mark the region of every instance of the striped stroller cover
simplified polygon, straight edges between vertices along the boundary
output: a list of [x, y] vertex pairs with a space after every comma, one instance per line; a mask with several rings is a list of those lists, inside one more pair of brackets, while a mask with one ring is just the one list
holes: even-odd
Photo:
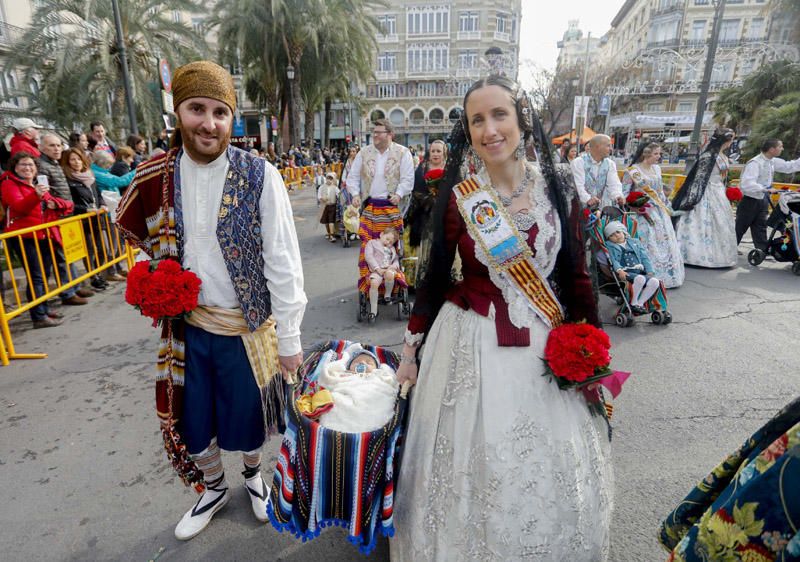
[[[602, 252], [610, 266], [610, 254], [607, 247], [604, 232], [605, 226], [612, 220], [620, 220], [626, 227], [630, 236], [638, 239], [638, 223], [632, 213], [624, 213], [623, 217], [617, 218], [613, 218], [603, 215], [597, 217], [591, 214], [587, 227], [591, 237], [597, 248]], [[665, 311], [668, 307], [668, 301], [665, 288], [662, 281], [656, 293], [645, 303], [645, 309], [649, 312], [657, 310]], [[633, 287], [631, 283], [625, 283], [625, 293], [627, 302], [630, 303], [634, 299], [633, 291]], [[621, 311], [624, 307], [623, 304], [617, 312]], [[612, 271], [612, 276], [616, 277]]]
[[[286, 410], [286, 429], [278, 457], [267, 511], [270, 522], [276, 530], [290, 532], [305, 542], [318, 536], [323, 528], [335, 525], [346, 528], [349, 541], [366, 555], [375, 548], [378, 532], [389, 537], [394, 536], [393, 515], [395, 481], [399, 459], [399, 444], [408, 400], [398, 398], [394, 416], [383, 428], [369, 433], [345, 433], [333, 431], [306, 417], [297, 409], [296, 400], [318, 376], [321, 370], [321, 360], [331, 349], [339, 359], [344, 350], [354, 342], [340, 340], [320, 344], [308, 354], [298, 372], [301, 382], [292, 389]], [[374, 352], [381, 361], [396, 370], [400, 361], [394, 352], [380, 347], [363, 345], [365, 349]]]

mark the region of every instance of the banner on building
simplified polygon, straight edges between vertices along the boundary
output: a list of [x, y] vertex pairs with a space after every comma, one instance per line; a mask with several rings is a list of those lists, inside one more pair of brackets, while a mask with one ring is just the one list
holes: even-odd
[[575, 96], [574, 100], [573, 115], [571, 128], [575, 130], [578, 119], [580, 119], [582, 123], [585, 127], [587, 120], [588, 107], [590, 96]]

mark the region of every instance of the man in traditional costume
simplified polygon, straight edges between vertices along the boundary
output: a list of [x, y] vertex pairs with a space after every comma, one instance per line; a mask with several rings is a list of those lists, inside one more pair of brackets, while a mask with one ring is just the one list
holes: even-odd
[[589, 149], [570, 163], [578, 195], [582, 205], [592, 207], [599, 204], [602, 208], [616, 203], [621, 205], [625, 202], [622, 192], [621, 182], [617, 172], [616, 164], [609, 156], [611, 149], [611, 140], [607, 135], [597, 134], [588, 143]]
[[222, 68], [208, 61], [197, 61], [175, 70], [172, 92], [178, 120], [170, 151], [140, 165], [130, 188], [118, 207], [118, 224], [125, 237], [153, 259], [174, 259], [195, 273], [202, 281], [198, 307], [185, 321], [165, 321], [159, 356], [156, 390], [158, 408], [168, 453], [181, 478], [203, 494], [177, 525], [174, 535], [183, 541], [194, 537], [207, 526], [214, 514], [226, 504], [230, 497], [219, 450], [243, 451], [245, 485], [257, 520], [265, 523], [268, 491], [260, 472], [261, 450], [268, 431], [281, 423], [283, 388], [279, 372], [287, 379], [303, 361], [299, 330], [306, 304], [297, 238], [286, 188], [277, 170], [264, 160], [229, 145], [236, 102], [233, 78]]
[[791, 173], [800, 171], [800, 158], [789, 161], [779, 158], [783, 151], [783, 142], [778, 139], [766, 139], [762, 144], [761, 153], [753, 158], [745, 165], [740, 178], [740, 188], [743, 193], [743, 197], [737, 208], [735, 226], [736, 230], [737, 246], [749, 228], [755, 248], [766, 251], [767, 247], [767, 217], [769, 208], [768, 197], [771, 192], [774, 172], [785, 173]]
[[[361, 244], [359, 259], [359, 290], [365, 294], [369, 289], [369, 269], [365, 256], [365, 246], [371, 240], [377, 238], [384, 229], [392, 227], [402, 233], [403, 221], [399, 208], [400, 201], [413, 190], [414, 178], [414, 166], [409, 149], [393, 142], [393, 125], [388, 119], [379, 119], [374, 122], [372, 145], [363, 148], [356, 156], [346, 180], [346, 186], [356, 205], [364, 204], [360, 222], [359, 233]], [[385, 294], [387, 300], [392, 295]]]

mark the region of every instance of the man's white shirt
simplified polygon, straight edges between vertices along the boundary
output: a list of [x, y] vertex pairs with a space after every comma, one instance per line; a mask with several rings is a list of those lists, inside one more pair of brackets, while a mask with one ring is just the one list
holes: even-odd
[[[589, 200], [592, 196], [586, 189], [585, 166], [584, 160], [582, 156], [577, 156], [570, 164], [579, 198], [582, 204], [586, 205]], [[609, 165], [606, 180], [606, 189], [605, 193], [610, 200], [615, 200], [623, 195], [621, 182], [618, 176], [616, 164], [613, 160], [607, 158]], [[600, 170], [602, 159], [599, 163], [590, 157], [592, 161], [591, 168], [591, 172], [596, 177]], [[601, 194], [597, 194], [598, 198]]]
[[[379, 152], [375, 162], [375, 174], [372, 182], [369, 196], [373, 198], [386, 199], [390, 196], [386, 183], [385, 168], [390, 151], [388, 147], [383, 153]], [[414, 178], [414, 168], [410, 151], [405, 150], [400, 163], [400, 179], [395, 193], [402, 198], [413, 190]], [[360, 196], [361, 185], [362, 151], [358, 152], [346, 180], [347, 189], [353, 197]]]

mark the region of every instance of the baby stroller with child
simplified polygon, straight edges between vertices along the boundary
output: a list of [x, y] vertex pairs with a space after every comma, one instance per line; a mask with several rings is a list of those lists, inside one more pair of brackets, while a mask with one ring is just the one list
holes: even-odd
[[766, 250], [755, 248], [748, 253], [747, 260], [753, 266], [758, 266], [769, 256], [773, 257], [776, 262], [792, 262], [792, 272], [800, 277], [800, 193], [792, 191], [782, 191], [779, 196], [777, 206], [769, 199], [771, 211], [767, 224], [770, 229]]
[[596, 265], [595, 272], [599, 292], [613, 299], [619, 307], [614, 315], [614, 323], [620, 327], [630, 327], [635, 323], [635, 317], [648, 313], [653, 324], [668, 324], [672, 322], [672, 315], [668, 310], [668, 302], [664, 285], [660, 282], [657, 290], [643, 305], [644, 312], [635, 310], [631, 303], [634, 299], [633, 286], [630, 282], [620, 280], [612, 269], [611, 258], [604, 234], [605, 227], [612, 221], [620, 221], [626, 228], [629, 236], [637, 239], [638, 224], [632, 213], [627, 213], [617, 207], [604, 207], [599, 215], [589, 213], [586, 228], [589, 234]]
[[[318, 411], [335, 412], [338, 406], [334, 398], [332, 407], [327, 405], [330, 393], [318, 383], [329, 373], [324, 369], [335, 361], [350, 361], [358, 354], [368, 353], [382, 369], [393, 377], [399, 363], [398, 355], [387, 349], [340, 340], [320, 344], [308, 354], [298, 372], [298, 382], [288, 390], [286, 413], [286, 428], [277, 461], [267, 512], [270, 521], [276, 530], [290, 532], [305, 542], [318, 536], [323, 528], [335, 525], [346, 528], [348, 540], [366, 555], [374, 549], [378, 532], [389, 537], [394, 536], [393, 515], [393, 502], [400, 457], [399, 448], [407, 405], [405, 386], [397, 392], [390, 389], [387, 400], [395, 395], [393, 415], [387, 401], [383, 419], [390, 418], [382, 427], [368, 432], [350, 433], [329, 429]], [[364, 369], [357, 369], [356, 377], [363, 376]], [[320, 405], [314, 404], [320, 395]]]
[[[379, 238], [381, 233], [390, 228], [394, 229], [398, 234], [398, 238], [395, 242], [394, 246], [401, 269], [395, 275], [391, 293], [386, 295], [386, 281], [381, 278], [377, 296], [377, 311], [380, 306], [396, 306], [396, 318], [401, 321], [409, 317], [411, 310], [411, 305], [409, 295], [409, 288], [404, 268], [408, 266], [403, 254], [402, 229], [402, 221], [399, 226], [387, 224], [380, 225], [374, 224], [360, 227], [359, 235], [363, 241], [365, 234], [374, 233], [374, 238]], [[375, 274], [370, 269], [365, 259], [360, 259], [359, 264], [358, 298], [357, 321], [362, 323], [365, 319], [370, 323], [375, 323], [377, 316], [377, 312], [373, 314], [370, 300], [371, 278]], [[365, 245], [372, 239], [364, 241]]]
[[349, 248], [352, 241], [358, 240], [359, 218], [358, 209], [352, 205], [352, 197], [346, 189], [341, 189], [337, 200], [336, 215], [336, 225], [344, 248]]

